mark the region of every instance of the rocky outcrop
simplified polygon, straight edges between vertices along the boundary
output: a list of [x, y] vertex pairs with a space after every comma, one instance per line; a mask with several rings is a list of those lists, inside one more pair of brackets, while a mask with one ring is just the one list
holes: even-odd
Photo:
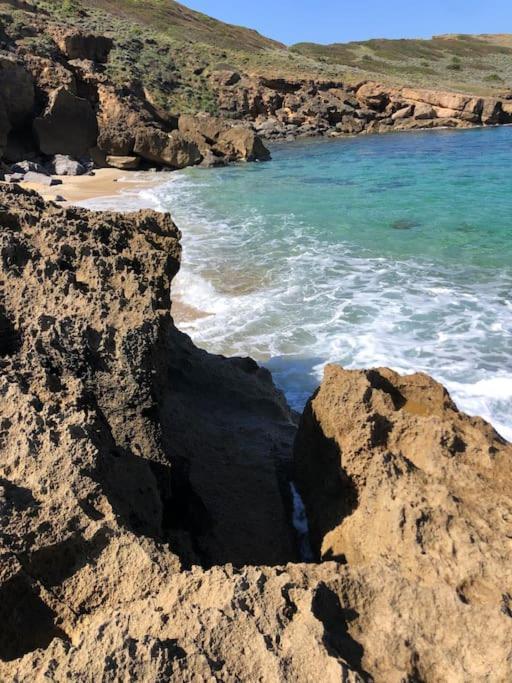
[[0, 100], [11, 127], [16, 128], [20, 128], [24, 126], [32, 114], [34, 106], [34, 85], [31, 77], [24, 67], [11, 56], [4, 55], [0, 55]]
[[323, 564], [298, 564], [289, 483], [295, 420], [267, 372], [249, 359], [216, 357], [198, 349], [173, 324], [170, 286], [180, 262], [180, 234], [169, 216], [148, 211], [131, 214], [102, 213], [44, 203], [36, 193], [0, 185], [0, 576], [0, 680], [115, 680], [129, 678], [154, 681], [232, 680], [362, 682], [366, 681], [510, 680], [512, 612], [508, 558], [512, 507], [507, 482], [512, 450], [484, 421], [459, 414], [443, 388], [422, 374], [405, 379], [387, 370], [347, 372], [333, 366], [303, 415], [295, 447], [296, 479], [306, 503], [313, 545]]
[[[328, 366], [320, 389], [310, 401], [303, 415], [295, 447], [295, 477], [306, 506], [313, 546], [320, 557], [344, 562], [373, 586], [372, 596], [381, 590], [389, 599], [385, 628], [395, 637], [395, 667], [403, 647], [416, 662], [418, 680], [477, 680], [492, 671], [490, 680], [505, 681], [512, 677], [511, 656], [512, 617], [510, 591], [512, 573], [509, 564], [512, 503], [508, 477], [512, 463], [512, 448], [485, 421], [460, 413], [443, 387], [423, 373], [404, 377], [390, 370], [347, 371], [337, 366]], [[362, 634], [361, 643], [367, 650], [366, 666], [384, 680], [400, 680], [389, 668], [391, 649], [379, 663], [372, 649], [370, 632]], [[402, 616], [408, 624], [407, 637], [399, 621]], [[383, 615], [377, 611], [374, 618], [377, 624]]]
[[221, 112], [224, 116], [252, 122], [257, 132], [265, 139], [291, 139], [304, 136], [321, 135], [335, 136], [439, 127], [469, 127], [475, 125], [497, 125], [512, 122], [512, 117], [505, 100], [494, 98], [476, 98], [465, 94], [395, 87], [372, 82], [350, 83], [257, 78], [246, 76], [238, 80], [219, 79], [215, 72], [211, 77], [212, 87], [216, 90]]
[[113, 40], [109, 37], [88, 33], [75, 29], [69, 29], [63, 33], [59, 32], [55, 32], [53, 36], [57, 45], [64, 55], [70, 60], [80, 59], [81, 60], [88, 60], [102, 64], [107, 62], [110, 53], [113, 47]]
[[135, 154], [149, 161], [175, 169], [179, 169], [198, 164], [203, 157], [195, 143], [188, 140], [178, 131], [174, 131], [167, 133], [157, 128], [147, 127], [138, 129], [135, 140], [134, 149]]
[[40, 149], [43, 154], [50, 155], [60, 154], [77, 157], [88, 156], [90, 149], [95, 146], [98, 134], [96, 117], [90, 104], [87, 100], [77, 97], [63, 86], [52, 93], [47, 107], [43, 114], [34, 120], [34, 132]]

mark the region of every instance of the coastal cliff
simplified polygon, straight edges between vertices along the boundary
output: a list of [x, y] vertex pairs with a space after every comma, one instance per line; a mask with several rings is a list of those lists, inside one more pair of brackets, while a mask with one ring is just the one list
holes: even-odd
[[[172, 2], [166, 10], [184, 33], [176, 41], [154, 27], [159, 8], [149, 4], [147, 10], [137, 12], [131, 3], [117, 11], [108, 3], [50, 2], [9, 0], [0, 4], [0, 172], [7, 181], [52, 184], [51, 175], [80, 175], [102, 166], [124, 170], [169, 168], [178, 169], [193, 165], [214, 166], [235, 162], [269, 160], [270, 154], [262, 140], [290, 140], [307, 136], [338, 136], [444, 127], [461, 128], [512, 123], [512, 95], [500, 76], [494, 86], [469, 83], [450, 90], [442, 78], [437, 87], [418, 85], [414, 77], [398, 82], [364, 70], [365, 59], [348, 73], [341, 63], [326, 70], [325, 64], [247, 30], [215, 23], [217, 36], [211, 33], [212, 21]], [[440, 41], [449, 48], [481, 60], [495, 54], [512, 60], [512, 48], [475, 39], [458, 42], [454, 40]], [[201, 27], [198, 45], [189, 37]], [[443, 52], [436, 41], [436, 61]], [[422, 44], [422, 52], [432, 48]]]
[[[512, 461], [512, 450], [485, 421], [460, 414], [443, 388], [422, 374], [405, 379], [388, 370], [349, 372], [330, 366], [322, 386], [305, 410], [300, 427], [266, 371], [249, 359], [216, 357], [195, 347], [172, 320], [172, 280], [181, 264], [180, 234], [169, 215], [146, 211], [126, 215], [60, 207], [18, 187], [1, 186], [0, 191], [0, 423], [0, 516], [0, 680], [113, 680], [412, 681], [467, 680], [507, 681], [511, 677], [512, 605], [509, 562], [512, 504], [507, 479]], [[306, 505], [316, 563], [301, 563], [293, 518], [290, 482], [294, 478]]]

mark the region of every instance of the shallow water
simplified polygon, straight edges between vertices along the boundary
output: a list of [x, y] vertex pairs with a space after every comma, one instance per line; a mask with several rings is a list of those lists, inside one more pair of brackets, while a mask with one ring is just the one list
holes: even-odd
[[170, 210], [183, 233], [184, 263], [175, 287], [186, 303], [213, 314], [182, 325], [197, 343], [216, 353], [251, 355], [267, 364], [294, 407], [300, 409], [320, 379], [325, 362], [338, 362], [350, 368], [386, 365], [401, 371], [424, 370], [446, 384], [462, 410], [489, 418], [503, 435], [512, 439], [512, 150], [512, 128], [394, 134], [333, 141], [316, 141], [273, 147], [273, 163], [247, 165], [211, 170], [191, 169], [172, 175], [170, 181], [138, 198], [147, 204]]

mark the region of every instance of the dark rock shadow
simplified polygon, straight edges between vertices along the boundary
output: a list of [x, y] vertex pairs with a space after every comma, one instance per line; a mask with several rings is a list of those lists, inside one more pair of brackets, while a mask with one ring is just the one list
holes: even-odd
[[349, 624], [358, 618], [358, 614], [355, 610], [343, 608], [337, 594], [324, 583], [320, 583], [313, 598], [312, 610], [315, 616], [324, 626], [323, 642], [331, 655], [340, 657], [347, 662], [352, 669], [358, 672], [362, 679], [367, 683], [371, 683], [374, 679], [363, 668], [364, 647], [351, 636], [349, 629]]

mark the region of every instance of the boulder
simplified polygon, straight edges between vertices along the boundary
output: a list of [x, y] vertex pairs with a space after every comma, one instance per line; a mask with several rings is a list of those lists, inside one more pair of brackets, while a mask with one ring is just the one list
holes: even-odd
[[137, 99], [130, 95], [122, 95], [112, 88], [101, 84], [98, 88], [98, 125], [99, 129], [98, 142], [98, 148], [107, 155], [118, 156], [133, 156], [136, 131], [141, 127], [154, 125], [155, 121], [151, 115]]
[[414, 107], [414, 118], [417, 120], [425, 120], [432, 119], [436, 118], [436, 113], [432, 105], [426, 103], [418, 102]]
[[495, 98], [486, 98], [484, 101], [481, 117], [482, 123], [485, 125], [496, 125], [501, 123], [503, 115], [502, 105], [501, 101]]
[[408, 88], [403, 88], [400, 93], [406, 100], [410, 100], [414, 102], [422, 102], [434, 106], [454, 110], [463, 111], [471, 99], [469, 96], [460, 94], [426, 90], [419, 90]]
[[25, 173], [23, 179], [24, 182], [38, 185], [42, 185], [50, 187], [62, 184], [61, 180], [53, 178], [45, 173], [39, 173], [31, 171]]
[[50, 162], [49, 161], [48, 168], [52, 174], [66, 176], [77, 176], [85, 174], [88, 171], [85, 165], [69, 156], [60, 154], [56, 154]]
[[266, 148], [261, 139], [253, 130], [240, 126], [236, 126], [224, 132], [219, 136], [216, 147], [221, 150], [228, 160], [237, 161], [265, 161], [271, 158], [270, 151]]
[[390, 101], [389, 88], [384, 88], [383, 86], [373, 83], [366, 83], [357, 90], [356, 96], [358, 100], [363, 101], [367, 107], [374, 110], [383, 111]]
[[146, 126], [137, 130], [134, 148], [135, 153], [139, 156], [149, 161], [173, 168], [178, 169], [197, 164], [201, 162], [202, 156], [196, 144], [188, 140], [178, 131], [174, 131], [167, 133], [157, 128]]
[[402, 107], [393, 113], [391, 117], [393, 121], [401, 120], [412, 116], [414, 112], [414, 105], [408, 105], [403, 107]]
[[81, 59], [101, 63], [106, 63], [114, 44], [112, 39], [107, 37], [84, 32], [76, 29], [71, 29], [62, 34], [56, 34], [54, 38], [61, 52], [70, 60]]
[[221, 119], [214, 117], [201, 115], [197, 116], [191, 115], [183, 115], [179, 117], [178, 125], [178, 129], [184, 138], [196, 144], [202, 156], [205, 157], [211, 152], [213, 147], [221, 134], [227, 130], [229, 126], [226, 122]]
[[31, 172], [46, 175], [50, 175], [46, 169], [43, 165], [33, 161], [26, 160], [13, 164], [10, 169], [12, 173], [16, 173], [25, 174]]
[[[302, 417], [295, 446], [295, 478], [306, 508], [313, 550], [324, 559], [337, 559], [373, 586], [372, 596], [382, 591], [390, 609], [386, 616], [373, 608], [373, 622], [395, 638], [394, 653], [382, 651], [371, 655], [381, 672], [375, 680], [411, 680], [386, 673], [386, 660], [401, 658], [399, 641], [406, 631], [397, 623], [405, 617], [408, 643], [416, 654], [419, 672], [415, 680], [480, 680], [479, 671], [491, 671], [496, 682], [512, 679], [511, 645], [512, 632], [510, 543], [512, 511], [512, 494], [509, 482], [512, 465], [512, 447], [482, 418], [469, 417], [458, 410], [443, 386], [421, 373], [404, 377], [386, 368], [352, 372], [333, 365], [327, 367], [322, 385], [309, 402]], [[373, 647], [376, 630], [371, 625], [361, 644], [364, 648]], [[382, 579], [390, 568], [395, 576]]]
[[95, 146], [98, 134], [98, 129], [95, 115], [89, 102], [76, 96], [63, 87], [53, 92], [51, 96], [47, 107], [42, 116], [35, 119], [33, 126], [35, 135], [41, 151], [48, 155], [60, 154], [78, 157], [87, 155], [89, 149]]
[[135, 170], [139, 167], [140, 163], [140, 157], [134, 156], [116, 156], [110, 155], [106, 157], [106, 162], [109, 167], [116, 168], [122, 170]]
[[[14, 128], [22, 128], [32, 116], [34, 108], [34, 86], [32, 78], [25, 68], [12, 57], [4, 55], [0, 55], [0, 96], [3, 104], [4, 114], [0, 115], [5, 119], [6, 115], [11, 127]], [[0, 117], [0, 127], [3, 121]], [[5, 131], [5, 120], [3, 126]]]

